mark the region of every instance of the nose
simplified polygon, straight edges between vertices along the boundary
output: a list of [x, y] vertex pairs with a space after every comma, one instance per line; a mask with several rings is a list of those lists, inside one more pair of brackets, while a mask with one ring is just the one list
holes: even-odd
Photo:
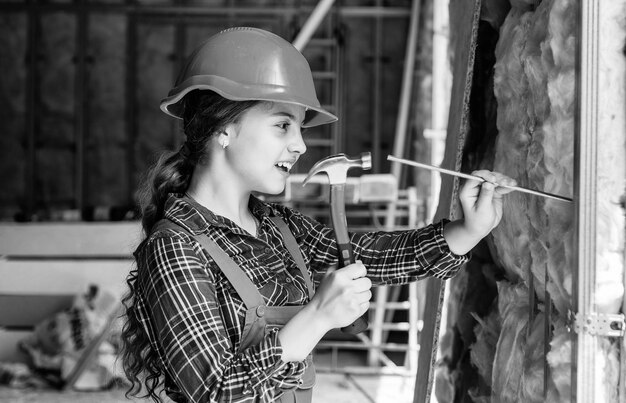
[[305, 153], [307, 149], [306, 145], [303, 139], [302, 132], [300, 127], [296, 127], [293, 131], [293, 135], [291, 136], [291, 140], [288, 146], [288, 150], [291, 152], [300, 154], [300, 155]]

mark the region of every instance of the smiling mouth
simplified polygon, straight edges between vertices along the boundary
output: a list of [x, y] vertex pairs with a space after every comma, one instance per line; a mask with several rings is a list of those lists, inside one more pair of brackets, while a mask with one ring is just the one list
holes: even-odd
[[274, 165], [276, 166], [276, 167], [286, 173], [289, 173], [294, 164], [290, 162], [280, 162]]

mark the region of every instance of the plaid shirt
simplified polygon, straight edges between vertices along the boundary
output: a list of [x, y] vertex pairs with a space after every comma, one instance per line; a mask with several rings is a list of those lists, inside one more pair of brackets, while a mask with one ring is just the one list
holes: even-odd
[[[216, 402], [246, 393], [252, 401], [271, 402], [278, 396], [281, 387], [295, 387], [306, 366], [301, 362], [282, 363], [281, 358], [282, 350], [276, 332], [266, 335], [262, 342], [243, 351], [238, 351], [243, 329], [246, 308], [234, 289], [208, 254], [204, 252], [199, 243], [184, 232], [165, 229], [152, 234], [141, 244], [135, 254], [138, 272], [136, 304], [142, 324], [169, 377], [192, 402]], [[253, 281], [269, 306], [302, 305], [308, 302], [307, 288], [298, 268], [284, 245], [278, 229], [267, 216], [281, 216], [288, 225], [302, 251], [309, 273], [317, 286], [329, 266], [337, 263], [337, 251], [333, 230], [283, 205], [265, 203], [254, 197], [250, 199], [250, 210], [260, 222], [257, 237], [252, 236], [229, 220], [214, 214], [189, 198], [170, 194], [165, 207], [165, 217], [195, 235], [206, 233], [228, 254]], [[469, 257], [453, 255], [443, 239], [443, 222], [412, 231], [378, 232], [350, 234], [355, 257], [367, 267], [369, 277], [375, 285], [403, 284], [429, 276], [445, 279], [454, 275]]]

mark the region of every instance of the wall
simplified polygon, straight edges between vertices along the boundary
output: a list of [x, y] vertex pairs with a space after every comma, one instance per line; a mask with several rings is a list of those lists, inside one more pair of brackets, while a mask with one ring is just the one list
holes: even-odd
[[[503, 221], [477, 250], [465, 273], [451, 282], [449, 316], [451, 324], [443, 340], [444, 356], [438, 371], [437, 396], [441, 402], [558, 402], [571, 400], [572, 338], [571, 323], [573, 272], [576, 268], [575, 229], [575, 205], [518, 193], [505, 197]], [[465, 149], [464, 171], [481, 168], [493, 169], [514, 177], [521, 186], [571, 197], [574, 193], [576, 114], [576, 70], [577, 2], [572, 0], [546, 0], [542, 1], [483, 2], [483, 21], [479, 34], [472, 98], [472, 132]], [[598, 202], [599, 216], [596, 298], [596, 310], [601, 313], [620, 313], [624, 294], [624, 187], [626, 138], [624, 80], [625, 2], [619, 1], [601, 18], [604, 37], [614, 39], [603, 46], [599, 57], [603, 59], [601, 90], [606, 96], [600, 100], [600, 125], [607, 128], [600, 139]], [[620, 366], [618, 340], [600, 337], [595, 357], [600, 370], [595, 380], [596, 401], [617, 402]]]

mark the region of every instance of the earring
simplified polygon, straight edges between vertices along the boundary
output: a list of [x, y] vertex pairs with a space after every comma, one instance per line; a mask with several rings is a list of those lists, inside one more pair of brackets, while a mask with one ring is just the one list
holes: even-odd
[[228, 147], [229, 143], [229, 139], [228, 135], [225, 131], [221, 131], [219, 132], [218, 133], [219, 139], [219, 143], [223, 149], [226, 149]]

